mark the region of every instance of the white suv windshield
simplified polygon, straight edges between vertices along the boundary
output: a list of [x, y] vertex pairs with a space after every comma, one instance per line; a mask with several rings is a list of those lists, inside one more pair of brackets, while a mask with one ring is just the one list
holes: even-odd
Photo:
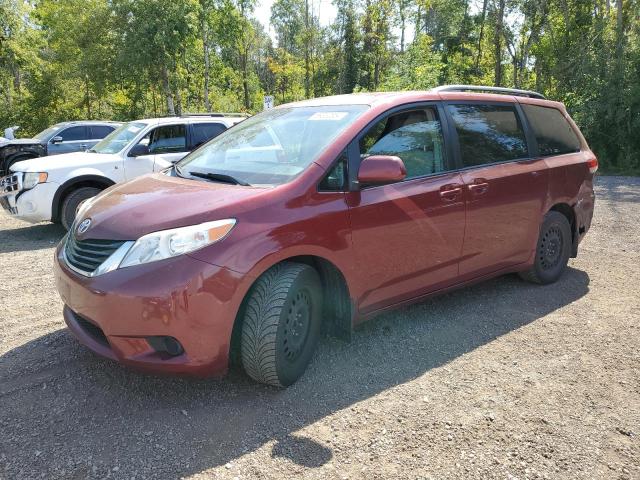
[[228, 181], [232, 183], [259, 185], [276, 185], [288, 182], [307, 168], [339, 134], [356, 120], [369, 107], [365, 105], [343, 105], [337, 106], [279, 108], [266, 111], [246, 120], [220, 135], [201, 148], [186, 157], [178, 165], [178, 171], [182, 174], [188, 174], [216, 181]]
[[129, 144], [146, 125], [145, 123], [135, 122], [130, 122], [121, 126], [108, 135], [89, 150], [91, 152], [109, 154], [118, 153]]

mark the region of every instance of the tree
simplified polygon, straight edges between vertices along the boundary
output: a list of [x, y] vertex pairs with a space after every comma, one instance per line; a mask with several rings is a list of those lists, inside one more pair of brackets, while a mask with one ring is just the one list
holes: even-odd
[[[160, 78], [162, 90], [165, 98], [167, 114], [173, 115], [181, 113], [179, 107], [176, 113], [176, 100], [180, 108], [179, 73], [179, 67], [184, 48], [193, 44], [198, 26], [198, 4], [196, 0], [111, 0], [117, 19], [115, 23], [119, 38], [118, 52], [121, 68], [134, 62], [137, 66], [149, 72], [151, 78]], [[162, 11], [162, 16], [156, 13]]]

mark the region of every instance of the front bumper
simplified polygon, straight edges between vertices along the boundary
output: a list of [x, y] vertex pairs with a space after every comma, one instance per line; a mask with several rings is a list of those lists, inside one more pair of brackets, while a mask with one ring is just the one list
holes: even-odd
[[[52, 217], [52, 209], [53, 199], [59, 185], [52, 182], [40, 183], [33, 188], [28, 190], [23, 190], [19, 175], [14, 174], [6, 177], [0, 180], [0, 205], [6, 211], [13, 216], [31, 223], [36, 223], [44, 221], [50, 221]], [[11, 177], [17, 177], [16, 182], [12, 181]]]
[[[95, 277], [84, 277], [70, 270], [66, 265], [59, 246], [56, 252], [54, 271], [58, 291], [64, 303], [64, 318], [70, 330], [79, 341], [98, 354], [140, 370], [156, 373], [186, 374], [200, 377], [223, 374], [227, 372], [232, 329], [241, 301], [250, 283], [247, 277], [227, 269], [209, 264], [185, 255], [151, 264], [120, 269]], [[154, 349], [146, 338], [161, 336], [173, 337], [183, 346], [184, 352], [174, 357]]]

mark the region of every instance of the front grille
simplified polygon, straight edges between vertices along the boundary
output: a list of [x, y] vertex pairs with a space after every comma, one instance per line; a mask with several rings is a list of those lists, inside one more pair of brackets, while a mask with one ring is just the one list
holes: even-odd
[[15, 173], [6, 176], [0, 179], [0, 194], [6, 195], [20, 191], [20, 174]]
[[65, 247], [65, 255], [68, 263], [76, 269], [88, 274], [93, 272], [119, 248], [125, 242], [121, 241], [103, 240], [97, 239], [77, 240], [74, 235], [70, 232]]
[[107, 338], [103, 331], [96, 325], [87, 320], [74, 312], [72, 313], [75, 319], [82, 329], [92, 338], [102, 345], [109, 346]]

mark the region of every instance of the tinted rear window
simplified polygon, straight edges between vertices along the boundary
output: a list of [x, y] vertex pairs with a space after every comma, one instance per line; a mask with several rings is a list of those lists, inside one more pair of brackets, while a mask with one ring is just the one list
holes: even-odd
[[218, 135], [226, 130], [226, 126], [222, 124], [218, 123], [201, 123], [199, 124], [194, 124], [192, 127], [192, 142], [194, 147], [200, 146]]
[[531, 105], [521, 105], [534, 133], [538, 144], [539, 154], [542, 156], [558, 155], [580, 151], [580, 141], [569, 123], [560, 111], [554, 108]]
[[105, 137], [113, 131], [115, 127], [108, 126], [104, 125], [95, 125], [91, 126], [91, 135], [92, 139], [101, 139]]
[[458, 136], [462, 161], [465, 167], [519, 159], [528, 157], [528, 151], [523, 128], [514, 107], [507, 105], [458, 104], [449, 104], [447, 108], [453, 120]]

